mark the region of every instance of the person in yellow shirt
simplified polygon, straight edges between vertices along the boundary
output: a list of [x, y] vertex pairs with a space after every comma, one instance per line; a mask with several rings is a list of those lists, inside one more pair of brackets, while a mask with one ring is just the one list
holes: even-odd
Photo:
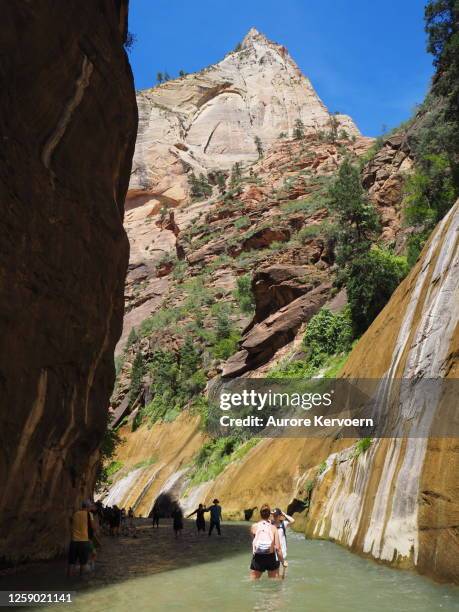
[[82, 509], [75, 511], [71, 520], [71, 538], [68, 561], [69, 565], [69, 575], [75, 575], [77, 566], [79, 564], [80, 574], [89, 570], [88, 563], [90, 551], [90, 533], [94, 528], [93, 521], [89, 509], [92, 504], [88, 499], [82, 503]]

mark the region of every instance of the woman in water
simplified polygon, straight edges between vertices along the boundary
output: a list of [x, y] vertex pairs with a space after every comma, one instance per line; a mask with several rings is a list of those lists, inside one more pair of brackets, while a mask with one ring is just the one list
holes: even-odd
[[278, 532], [280, 544], [282, 551], [284, 562], [284, 567], [287, 567], [288, 564], [286, 560], [287, 556], [287, 545], [286, 528], [290, 525], [294, 523], [294, 519], [290, 516], [283, 512], [279, 508], [275, 508], [271, 513], [272, 517], [271, 522], [276, 528]]

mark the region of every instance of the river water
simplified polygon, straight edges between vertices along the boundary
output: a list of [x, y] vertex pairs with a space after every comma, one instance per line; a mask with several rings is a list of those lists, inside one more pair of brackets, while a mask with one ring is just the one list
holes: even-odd
[[[372, 612], [426, 612], [459, 610], [459, 588], [437, 584], [412, 572], [395, 570], [361, 558], [330, 542], [305, 540], [301, 534], [289, 533], [288, 542], [289, 565], [284, 581], [268, 580], [266, 576], [256, 583], [248, 579], [249, 552], [247, 547], [223, 558], [191, 565], [138, 578], [129, 578], [111, 585], [105, 585], [79, 592], [73, 605], [67, 607], [74, 612], [109, 612], [178, 611], [205, 611], [210, 610], [242, 612], [251, 611]], [[217, 539], [212, 538], [212, 546], [218, 546]], [[206, 546], [206, 541], [199, 542], [198, 546]], [[176, 551], [180, 554], [180, 543]]]

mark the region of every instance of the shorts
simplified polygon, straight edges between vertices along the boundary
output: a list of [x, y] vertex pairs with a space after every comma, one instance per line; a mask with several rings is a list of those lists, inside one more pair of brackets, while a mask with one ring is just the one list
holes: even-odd
[[250, 569], [260, 572], [269, 571], [275, 571], [279, 569], [280, 563], [277, 559], [275, 552], [270, 554], [254, 554], [251, 562]]
[[86, 541], [71, 541], [69, 549], [68, 561], [70, 565], [80, 564], [81, 565], [86, 565], [88, 562], [90, 550], [90, 543]]

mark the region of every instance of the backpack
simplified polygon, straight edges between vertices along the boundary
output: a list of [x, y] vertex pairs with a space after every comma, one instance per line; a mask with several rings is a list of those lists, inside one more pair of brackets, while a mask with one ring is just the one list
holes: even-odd
[[271, 523], [267, 521], [263, 520], [258, 523], [256, 529], [255, 536], [253, 542], [253, 554], [270, 554], [273, 552], [274, 536]]

